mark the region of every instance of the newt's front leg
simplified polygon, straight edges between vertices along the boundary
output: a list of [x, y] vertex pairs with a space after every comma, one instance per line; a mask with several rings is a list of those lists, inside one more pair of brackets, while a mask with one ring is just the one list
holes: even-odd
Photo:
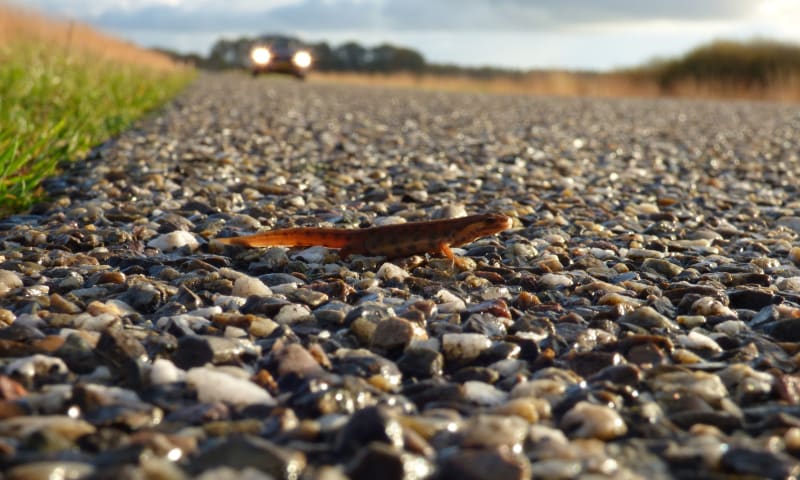
[[440, 242], [438, 245], [438, 253], [447, 258], [451, 260], [451, 269], [457, 267], [462, 271], [470, 269], [474, 267], [474, 262], [470, 259], [462, 257], [456, 256], [450, 248], [449, 244], [445, 242]]

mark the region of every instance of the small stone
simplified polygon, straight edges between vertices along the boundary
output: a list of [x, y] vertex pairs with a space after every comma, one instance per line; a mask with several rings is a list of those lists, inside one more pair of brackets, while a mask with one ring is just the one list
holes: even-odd
[[6, 270], [0, 270], [0, 297], [5, 295], [12, 290], [23, 287], [23, 283], [21, 279], [18, 274], [12, 271]]
[[176, 367], [174, 363], [166, 359], [159, 358], [154, 361], [149, 373], [150, 383], [157, 385], [162, 385], [186, 380], [186, 372]]
[[341, 451], [351, 453], [359, 450], [372, 442], [381, 442], [402, 450], [404, 445], [402, 429], [398, 421], [386, 408], [371, 406], [359, 410], [353, 414], [338, 434], [336, 440], [336, 448]]
[[5, 478], [12, 480], [56, 479], [73, 479], [86, 478], [91, 476], [95, 469], [91, 464], [74, 461], [57, 461], [43, 461], [33, 462], [17, 465], [10, 468], [5, 472]]
[[406, 349], [402, 357], [397, 361], [397, 365], [405, 377], [423, 379], [438, 376], [442, 374], [444, 359], [442, 355], [437, 351], [432, 349], [414, 346]]
[[541, 418], [550, 418], [551, 406], [546, 400], [532, 397], [523, 397], [511, 399], [491, 410], [491, 413], [499, 415], [515, 415], [522, 418], [532, 424], [537, 423]]
[[732, 310], [713, 297], [702, 297], [695, 301], [691, 306], [690, 310], [693, 315], [699, 315], [707, 317], [712, 316], [723, 316], [736, 318], [737, 316], [736, 312]]
[[430, 461], [418, 455], [414, 455], [387, 444], [378, 442], [372, 442], [364, 449], [360, 450], [347, 468], [347, 475], [354, 480], [370, 480], [379, 478], [387, 480], [396, 479], [416, 479], [427, 478], [433, 474], [434, 466]]
[[274, 405], [275, 401], [267, 391], [247, 379], [239, 378], [212, 367], [198, 367], [188, 370], [185, 380], [197, 391], [198, 399], [202, 402], [208, 403], [223, 402], [240, 406], [257, 404]]
[[480, 353], [487, 349], [491, 346], [491, 341], [485, 335], [477, 333], [449, 333], [442, 336], [442, 348], [445, 359], [449, 362], [468, 362], [478, 357]]
[[35, 377], [46, 376], [55, 374], [62, 375], [66, 374], [69, 370], [64, 361], [59, 358], [39, 354], [35, 354], [30, 356], [18, 358], [7, 364], [4, 368], [5, 373], [24, 378], [30, 384]]
[[461, 433], [461, 445], [468, 448], [481, 448], [504, 445], [511, 447], [522, 444], [527, 435], [529, 424], [518, 416], [504, 416], [492, 414], [476, 414], [467, 421]]
[[255, 296], [268, 296], [272, 295], [272, 291], [262, 281], [257, 278], [246, 276], [240, 276], [234, 281], [233, 288], [230, 295], [246, 298], [252, 295]]
[[[252, 468], [269, 475], [269, 478], [280, 479], [294, 479], [301, 478], [307, 462], [305, 455], [301, 452], [279, 446], [270, 441], [251, 434], [241, 434], [232, 436], [224, 441], [211, 443], [208, 448], [203, 449], [188, 463], [188, 470], [195, 476], [202, 472], [208, 472], [215, 468], [223, 466], [229, 467], [234, 466], [239, 469]], [[236, 478], [248, 479], [247, 475], [237, 475]]]
[[492, 385], [479, 381], [468, 381], [463, 383], [464, 389], [464, 397], [477, 405], [486, 406], [496, 406], [504, 403], [508, 398], [508, 393], [498, 389]]
[[276, 322], [267, 318], [261, 317], [256, 317], [250, 324], [248, 328], [248, 332], [255, 337], [267, 337], [279, 327], [279, 324]]
[[257, 352], [248, 352], [243, 342], [238, 339], [205, 335], [187, 335], [178, 339], [177, 348], [172, 357], [172, 361], [180, 368], [186, 369], [201, 366], [208, 363], [215, 364], [226, 364], [236, 362], [244, 355]]
[[[793, 478], [800, 474], [800, 465], [795, 458], [780, 452], [733, 446], [723, 453], [721, 460], [722, 467], [736, 474], [748, 476], [777, 479]], [[800, 231], [799, 224], [796, 231]]]
[[565, 414], [560, 423], [560, 427], [572, 436], [580, 438], [596, 438], [602, 440], [610, 440], [623, 435], [627, 432], [627, 427], [624, 421], [616, 411], [606, 406], [592, 404], [581, 400]]
[[4, 328], [13, 324], [16, 318], [13, 312], [9, 310], [4, 308], [0, 308], [0, 328]]
[[302, 377], [314, 377], [322, 375], [325, 372], [309, 351], [299, 344], [293, 343], [284, 346], [273, 353], [274, 357], [278, 362], [277, 372], [279, 376], [283, 376], [292, 373]]
[[164, 252], [170, 252], [183, 247], [187, 247], [192, 251], [196, 250], [199, 246], [199, 242], [193, 234], [189, 232], [181, 230], [177, 230], [169, 233], [163, 234], [147, 242], [147, 246], [149, 247], [158, 249]]
[[50, 294], [50, 310], [57, 313], [76, 314], [82, 311], [80, 307], [73, 302], [66, 299], [57, 293]]
[[644, 306], [619, 318], [619, 322], [629, 323], [648, 329], [679, 330], [678, 326], [668, 318], [661, 314], [651, 307], [647, 306]]
[[511, 480], [526, 480], [532, 478], [546, 478], [544, 477], [532, 477], [531, 465], [525, 456], [516, 453], [511, 449], [504, 446], [494, 447], [495, 448], [476, 450], [465, 450], [459, 451], [448, 457], [441, 468], [441, 478], [455, 479], [484, 480], [506, 479]]
[[671, 279], [678, 275], [683, 271], [682, 267], [663, 258], [647, 258], [642, 263], [642, 270], [649, 271], [662, 275], [666, 278]]
[[312, 308], [315, 308], [328, 302], [329, 298], [327, 294], [307, 288], [296, 288], [287, 296], [290, 300], [302, 303]]
[[277, 315], [272, 319], [279, 324], [290, 324], [308, 319], [311, 315], [311, 311], [306, 305], [290, 304], [281, 308]]
[[422, 328], [410, 321], [400, 317], [392, 317], [378, 322], [371, 336], [371, 343], [373, 347], [387, 350], [404, 349], [414, 340], [424, 340], [428, 338], [426, 331]]
[[120, 328], [111, 328], [103, 331], [96, 347], [96, 354], [103, 359], [109, 368], [121, 374], [127, 381], [135, 383], [139, 381], [139, 363], [147, 360], [147, 352], [140, 341], [131, 333]]
[[85, 420], [72, 418], [65, 415], [38, 415], [36, 416], [20, 416], [0, 420], [0, 436], [12, 436], [21, 439], [40, 432], [47, 430], [56, 434], [63, 438], [74, 441], [83, 436], [95, 432], [96, 428]]
[[385, 281], [388, 280], [393, 280], [401, 282], [411, 275], [404, 269], [392, 263], [386, 262], [380, 267], [376, 273], [377, 278]]
[[556, 290], [571, 287], [574, 283], [572, 279], [567, 275], [562, 274], [546, 273], [539, 278], [539, 282], [542, 288], [549, 290]]
[[800, 233], [800, 217], [796, 216], [783, 216], [777, 219], [776, 224], [780, 226], [784, 226], [789, 229], [796, 233]]

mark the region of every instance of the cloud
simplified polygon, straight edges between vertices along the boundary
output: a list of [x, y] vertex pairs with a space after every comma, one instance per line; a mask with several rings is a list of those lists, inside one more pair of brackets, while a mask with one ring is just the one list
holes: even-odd
[[[87, 20], [107, 28], [158, 31], [250, 31], [254, 33], [265, 31], [337, 31], [551, 31], [566, 30], [607, 23], [628, 23], [659, 20], [694, 21], [716, 20], [721, 21], [745, 18], [757, 8], [752, 0], [673, 0], [669, 2], [651, 2], [639, 0], [438, 0], [314, 0], [261, 2], [234, 0], [222, 3], [208, 1], [152, 0], [143, 4], [139, 2], [113, 2], [106, 0], [100, 4], [107, 7]], [[89, 2], [73, 0], [80, 4]]]

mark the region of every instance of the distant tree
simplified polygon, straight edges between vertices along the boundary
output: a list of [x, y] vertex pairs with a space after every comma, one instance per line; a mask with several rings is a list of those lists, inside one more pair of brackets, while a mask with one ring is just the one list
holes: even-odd
[[340, 69], [334, 52], [327, 42], [321, 42], [311, 46], [311, 50], [313, 51], [314, 65], [314, 69], [323, 71]]
[[394, 48], [391, 66], [392, 64], [392, 70], [399, 71], [407, 71], [416, 73], [420, 73], [426, 68], [426, 62], [424, 58], [421, 54], [414, 50], [406, 48]]
[[363, 70], [367, 63], [367, 49], [355, 42], [351, 41], [341, 45], [334, 50], [335, 57], [341, 62], [341, 66], [343, 70]]

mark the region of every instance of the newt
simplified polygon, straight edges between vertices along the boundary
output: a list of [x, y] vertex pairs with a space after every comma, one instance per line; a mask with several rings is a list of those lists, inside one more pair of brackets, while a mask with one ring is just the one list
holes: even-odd
[[222, 244], [250, 247], [282, 246], [293, 247], [321, 246], [340, 249], [339, 255], [343, 259], [351, 254], [359, 254], [371, 256], [402, 257], [420, 253], [440, 254], [455, 262], [456, 258], [450, 247], [460, 246], [469, 243], [478, 238], [501, 232], [511, 227], [512, 221], [510, 217], [497, 213], [487, 213], [449, 219], [422, 221], [354, 229], [302, 227], [280, 229], [249, 235], [214, 239]]

